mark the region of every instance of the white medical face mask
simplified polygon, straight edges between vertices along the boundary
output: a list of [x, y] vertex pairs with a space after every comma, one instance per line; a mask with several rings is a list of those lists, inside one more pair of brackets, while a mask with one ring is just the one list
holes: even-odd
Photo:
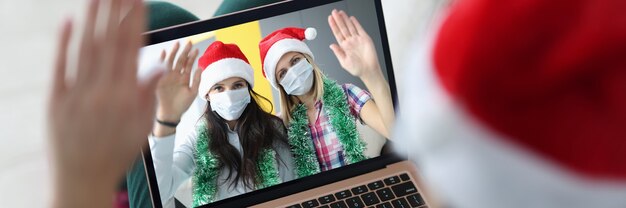
[[307, 93], [311, 89], [313, 82], [313, 67], [307, 60], [303, 58], [298, 63], [293, 66], [286, 72], [284, 77], [280, 82], [287, 94], [292, 95], [303, 95]]
[[249, 92], [247, 88], [241, 88], [243, 89], [230, 90], [214, 94], [209, 94], [210, 100], [210, 105], [213, 111], [217, 112], [221, 117], [228, 121], [235, 120], [239, 118], [245, 109], [251, 98]]

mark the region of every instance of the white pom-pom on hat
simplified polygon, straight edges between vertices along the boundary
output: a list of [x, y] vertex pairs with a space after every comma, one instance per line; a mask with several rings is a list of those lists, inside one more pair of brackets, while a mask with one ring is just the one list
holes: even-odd
[[305, 29], [305, 37], [307, 40], [311, 40], [315, 39], [317, 34], [317, 30], [315, 28], [309, 27]]

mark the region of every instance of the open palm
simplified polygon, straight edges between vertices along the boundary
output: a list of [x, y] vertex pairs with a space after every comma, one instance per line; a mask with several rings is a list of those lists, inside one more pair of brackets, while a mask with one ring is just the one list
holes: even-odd
[[[68, 20], [63, 27], [58, 51], [48, 112], [48, 120], [51, 151], [54, 159], [55, 191], [57, 207], [107, 207], [111, 207], [111, 197], [102, 191], [113, 190], [123, 173], [139, 152], [139, 146], [145, 143], [151, 127], [154, 114], [156, 85], [162, 76], [160, 72], [149, 78], [147, 82], [137, 79], [137, 66], [138, 52], [144, 43], [142, 33], [145, 29], [145, 7], [141, 1], [108, 0], [101, 3], [97, 1], [90, 1], [79, 42], [78, 53], [69, 52], [72, 31], [72, 21]], [[66, 76], [66, 71], [76, 71], [76, 76]], [[96, 23], [103, 23], [102, 27], [96, 27]], [[102, 9], [102, 5], [106, 5], [106, 10]]]
[[[167, 58], [166, 67], [169, 70], [167, 74], [162, 77], [157, 86], [157, 96], [158, 100], [157, 119], [175, 122], [179, 120], [184, 112], [188, 109], [197, 94], [200, 80], [200, 71], [199, 69], [194, 73], [192, 85], [190, 87], [190, 78], [193, 65], [198, 54], [198, 49], [191, 51], [191, 43], [187, 43], [179, 56], [175, 64], [174, 62], [180, 44], [176, 43]], [[161, 55], [161, 61], [166, 61], [166, 54], [164, 50]]]
[[354, 76], [360, 77], [370, 73], [375, 73], [380, 70], [375, 48], [372, 40], [355, 17], [348, 17], [344, 11], [333, 10], [331, 14], [328, 18], [328, 21], [332, 31], [338, 43], [333, 44], [330, 46], [344, 69]]

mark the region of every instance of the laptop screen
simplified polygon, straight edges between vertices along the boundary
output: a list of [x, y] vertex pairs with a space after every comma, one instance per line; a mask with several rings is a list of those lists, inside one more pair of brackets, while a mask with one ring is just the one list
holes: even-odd
[[[344, 11], [350, 16], [354, 16], [372, 40], [382, 74], [391, 92], [390, 100], [396, 97], [395, 86], [379, 0], [349, 0], [345, 1], [319, 1], [321, 3], [287, 2], [300, 8], [275, 5], [202, 22], [150, 33], [150, 43], [140, 50], [140, 77], [145, 77], [157, 70], [168, 69], [167, 62], [175, 45], [180, 45], [172, 68], [176, 69], [176, 65], [186, 44], [190, 43], [191, 51], [198, 50], [198, 55], [186, 77], [190, 77], [189, 88], [194, 89], [194, 72], [201, 69], [198, 94], [188, 102], [164, 102], [171, 103], [189, 103], [174, 131], [167, 135], [153, 135], [149, 138], [150, 150], [146, 153], [151, 157], [146, 168], [151, 181], [153, 194], [158, 193], [162, 207], [191, 207], [209, 204], [297, 179], [313, 178], [319, 173], [340, 168], [351, 168], [350, 164], [363, 162], [379, 156], [386, 151], [385, 124], [378, 118], [372, 120], [372, 109], [377, 107], [373, 100], [380, 94], [374, 94], [362, 80], [345, 69], [330, 46], [338, 42], [329, 24], [329, 16], [334, 9]], [[313, 109], [307, 109], [306, 96], [314, 97]], [[310, 92], [321, 88], [319, 95]], [[161, 90], [172, 89], [173, 84]], [[167, 73], [182, 73], [179, 71], [171, 71]], [[285, 69], [295, 71], [288, 74]], [[246, 18], [246, 22], [236, 22]]]

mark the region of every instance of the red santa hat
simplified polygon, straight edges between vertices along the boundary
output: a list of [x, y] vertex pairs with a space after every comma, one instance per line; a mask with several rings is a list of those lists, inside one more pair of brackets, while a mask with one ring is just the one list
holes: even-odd
[[626, 8], [625, 4], [609, 0], [539, 1], [504, 1], [475, 0], [460, 2], [442, 26], [434, 50], [434, 65], [443, 87], [477, 119], [509, 140], [581, 174], [593, 177], [616, 178], [626, 180], [626, 16], [622, 14]]
[[309, 48], [304, 42], [304, 40], [311, 40], [315, 39], [317, 32], [315, 28], [305, 28], [307, 29], [292, 27], [288, 27], [286, 28], [280, 29], [273, 32], [260, 41], [259, 46], [262, 64], [263, 66], [263, 75], [275, 89], [278, 89], [278, 84], [275, 75], [276, 66], [279, 60], [285, 53], [292, 52], [299, 52], [313, 57], [313, 54]]
[[415, 72], [403, 82], [408, 86], [402, 106], [416, 106], [401, 109], [397, 135], [402, 146], [411, 147], [427, 183], [455, 207], [626, 207], [626, 14], [626, 5], [620, 1], [598, 0], [545, 1], [537, 0], [461, 0], [455, 2], [433, 38], [432, 48], [427, 48], [422, 63], [416, 63]]
[[207, 48], [199, 60], [199, 66], [202, 70], [201, 79], [198, 92], [198, 96], [204, 99], [206, 94], [207, 94], [212, 86], [221, 81], [233, 77], [238, 77], [242, 78], [248, 82], [250, 86], [254, 86], [254, 71], [246, 57], [236, 44], [225, 44], [220, 41], [215, 41]]

